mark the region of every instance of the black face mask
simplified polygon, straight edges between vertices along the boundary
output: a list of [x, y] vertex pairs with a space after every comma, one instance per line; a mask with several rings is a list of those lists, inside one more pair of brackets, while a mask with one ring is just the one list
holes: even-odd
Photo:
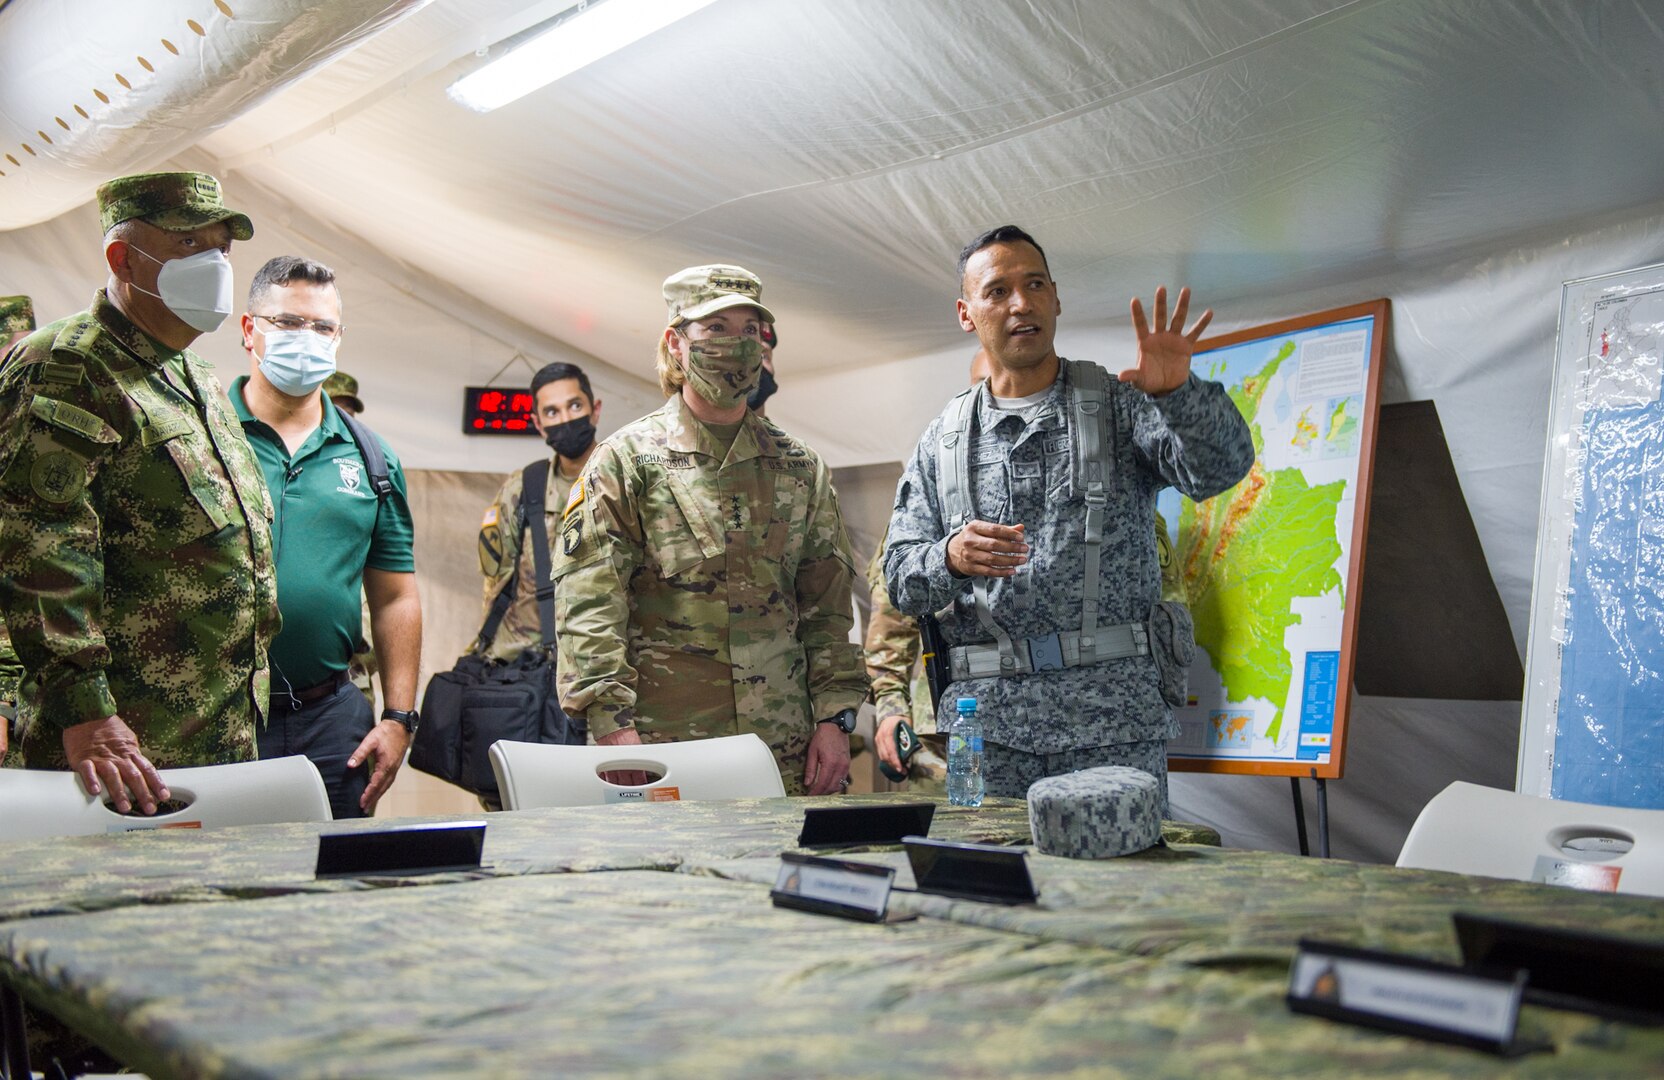
[[746, 400], [750, 409], [755, 410], [761, 408], [768, 398], [777, 391], [778, 385], [772, 372], [765, 367], [760, 371], [758, 384], [752, 391]]
[[566, 422], [545, 427], [543, 434], [545, 442], [561, 457], [574, 461], [587, 451], [595, 441], [595, 428], [591, 417], [586, 415]]

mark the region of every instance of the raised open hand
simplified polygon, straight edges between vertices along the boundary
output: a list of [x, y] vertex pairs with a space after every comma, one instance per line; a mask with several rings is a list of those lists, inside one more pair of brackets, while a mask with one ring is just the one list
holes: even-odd
[[1153, 326], [1147, 320], [1139, 297], [1131, 299], [1131, 312], [1138, 343], [1136, 367], [1120, 373], [1119, 380], [1131, 383], [1152, 396], [1161, 396], [1178, 388], [1189, 377], [1191, 360], [1196, 343], [1214, 315], [1211, 309], [1205, 311], [1188, 332], [1183, 329], [1189, 308], [1190, 292], [1188, 287], [1181, 288], [1170, 324], [1167, 317], [1166, 288], [1160, 285], [1155, 292]]

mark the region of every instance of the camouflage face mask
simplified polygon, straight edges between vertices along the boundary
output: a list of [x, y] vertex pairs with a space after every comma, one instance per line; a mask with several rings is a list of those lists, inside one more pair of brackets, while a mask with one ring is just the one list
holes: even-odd
[[736, 336], [723, 336], [694, 340], [685, 338], [688, 356], [686, 374], [695, 391], [712, 405], [722, 409], [730, 409], [743, 404], [757, 384], [762, 366], [762, 351], [760, 342], [755, 339]]

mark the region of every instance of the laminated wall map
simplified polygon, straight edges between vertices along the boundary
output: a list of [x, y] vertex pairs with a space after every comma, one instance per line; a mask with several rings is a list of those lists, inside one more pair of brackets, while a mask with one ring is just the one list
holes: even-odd
[[1639, 808], [1664, 808], [1664, 399], [1664, 264], [1567, 283], [1563, 288], [1534, 576], [1517, 786], [1522, 792], [1580, 802]]
[[1198, 504], [1168, 488], [1158, 500], [1175, 562], [1163, 579], [1189, 606], [1196, 624], [1197, 652], [1189, 674], [1188, 703], [1173, 711], [1181, 733], [1168, 742], [1169, 765], [1176, 770], [1333, 777], [1342, 775], [1367, 503], [1388, 303], [1382, 300], [1249, 329], [1202, 342], [1191, 364], [1196, 376], [1221, 382], [1249, 424], [1256, 450], [1255, 464], [1241, 484]]

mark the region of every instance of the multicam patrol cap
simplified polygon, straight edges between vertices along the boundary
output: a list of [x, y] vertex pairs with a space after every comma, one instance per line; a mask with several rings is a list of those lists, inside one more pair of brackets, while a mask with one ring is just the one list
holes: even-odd
[[0, 335], [32, 332], [36, 327], [31, 298], [27, 296], [0, 296]]
[[326, 378], [322, 385], [323, 392], [336, 404], [346, 404], [357, 413], [364, 413], [365, 407], [358, 395], [359, 387], [356, 378], [339, 370]]
[[97, 193], [103, 232], [117, 224], [136, 218], [168, 231], [186, 231], [223, 221], [229, 226], [234, 239], [244, 242], [253, 236], [253, 226], [247, 215], [227, 208], [223, 202], [219, 181], [213, 175], [193, 172], [132, 175], [111, 180], [100, 186]]
[[757, 309], [765, 323], [775, 323], [775, 315], [760, 302], [761, 287], [760, 278], [743, 268], [730, 265], [706, 265], [684, 269], [666, 279], [661, 289], [668, 309], [668, 325], [675, 326], [685, 321], [700, 319], [727, 308], [747, 306]]

